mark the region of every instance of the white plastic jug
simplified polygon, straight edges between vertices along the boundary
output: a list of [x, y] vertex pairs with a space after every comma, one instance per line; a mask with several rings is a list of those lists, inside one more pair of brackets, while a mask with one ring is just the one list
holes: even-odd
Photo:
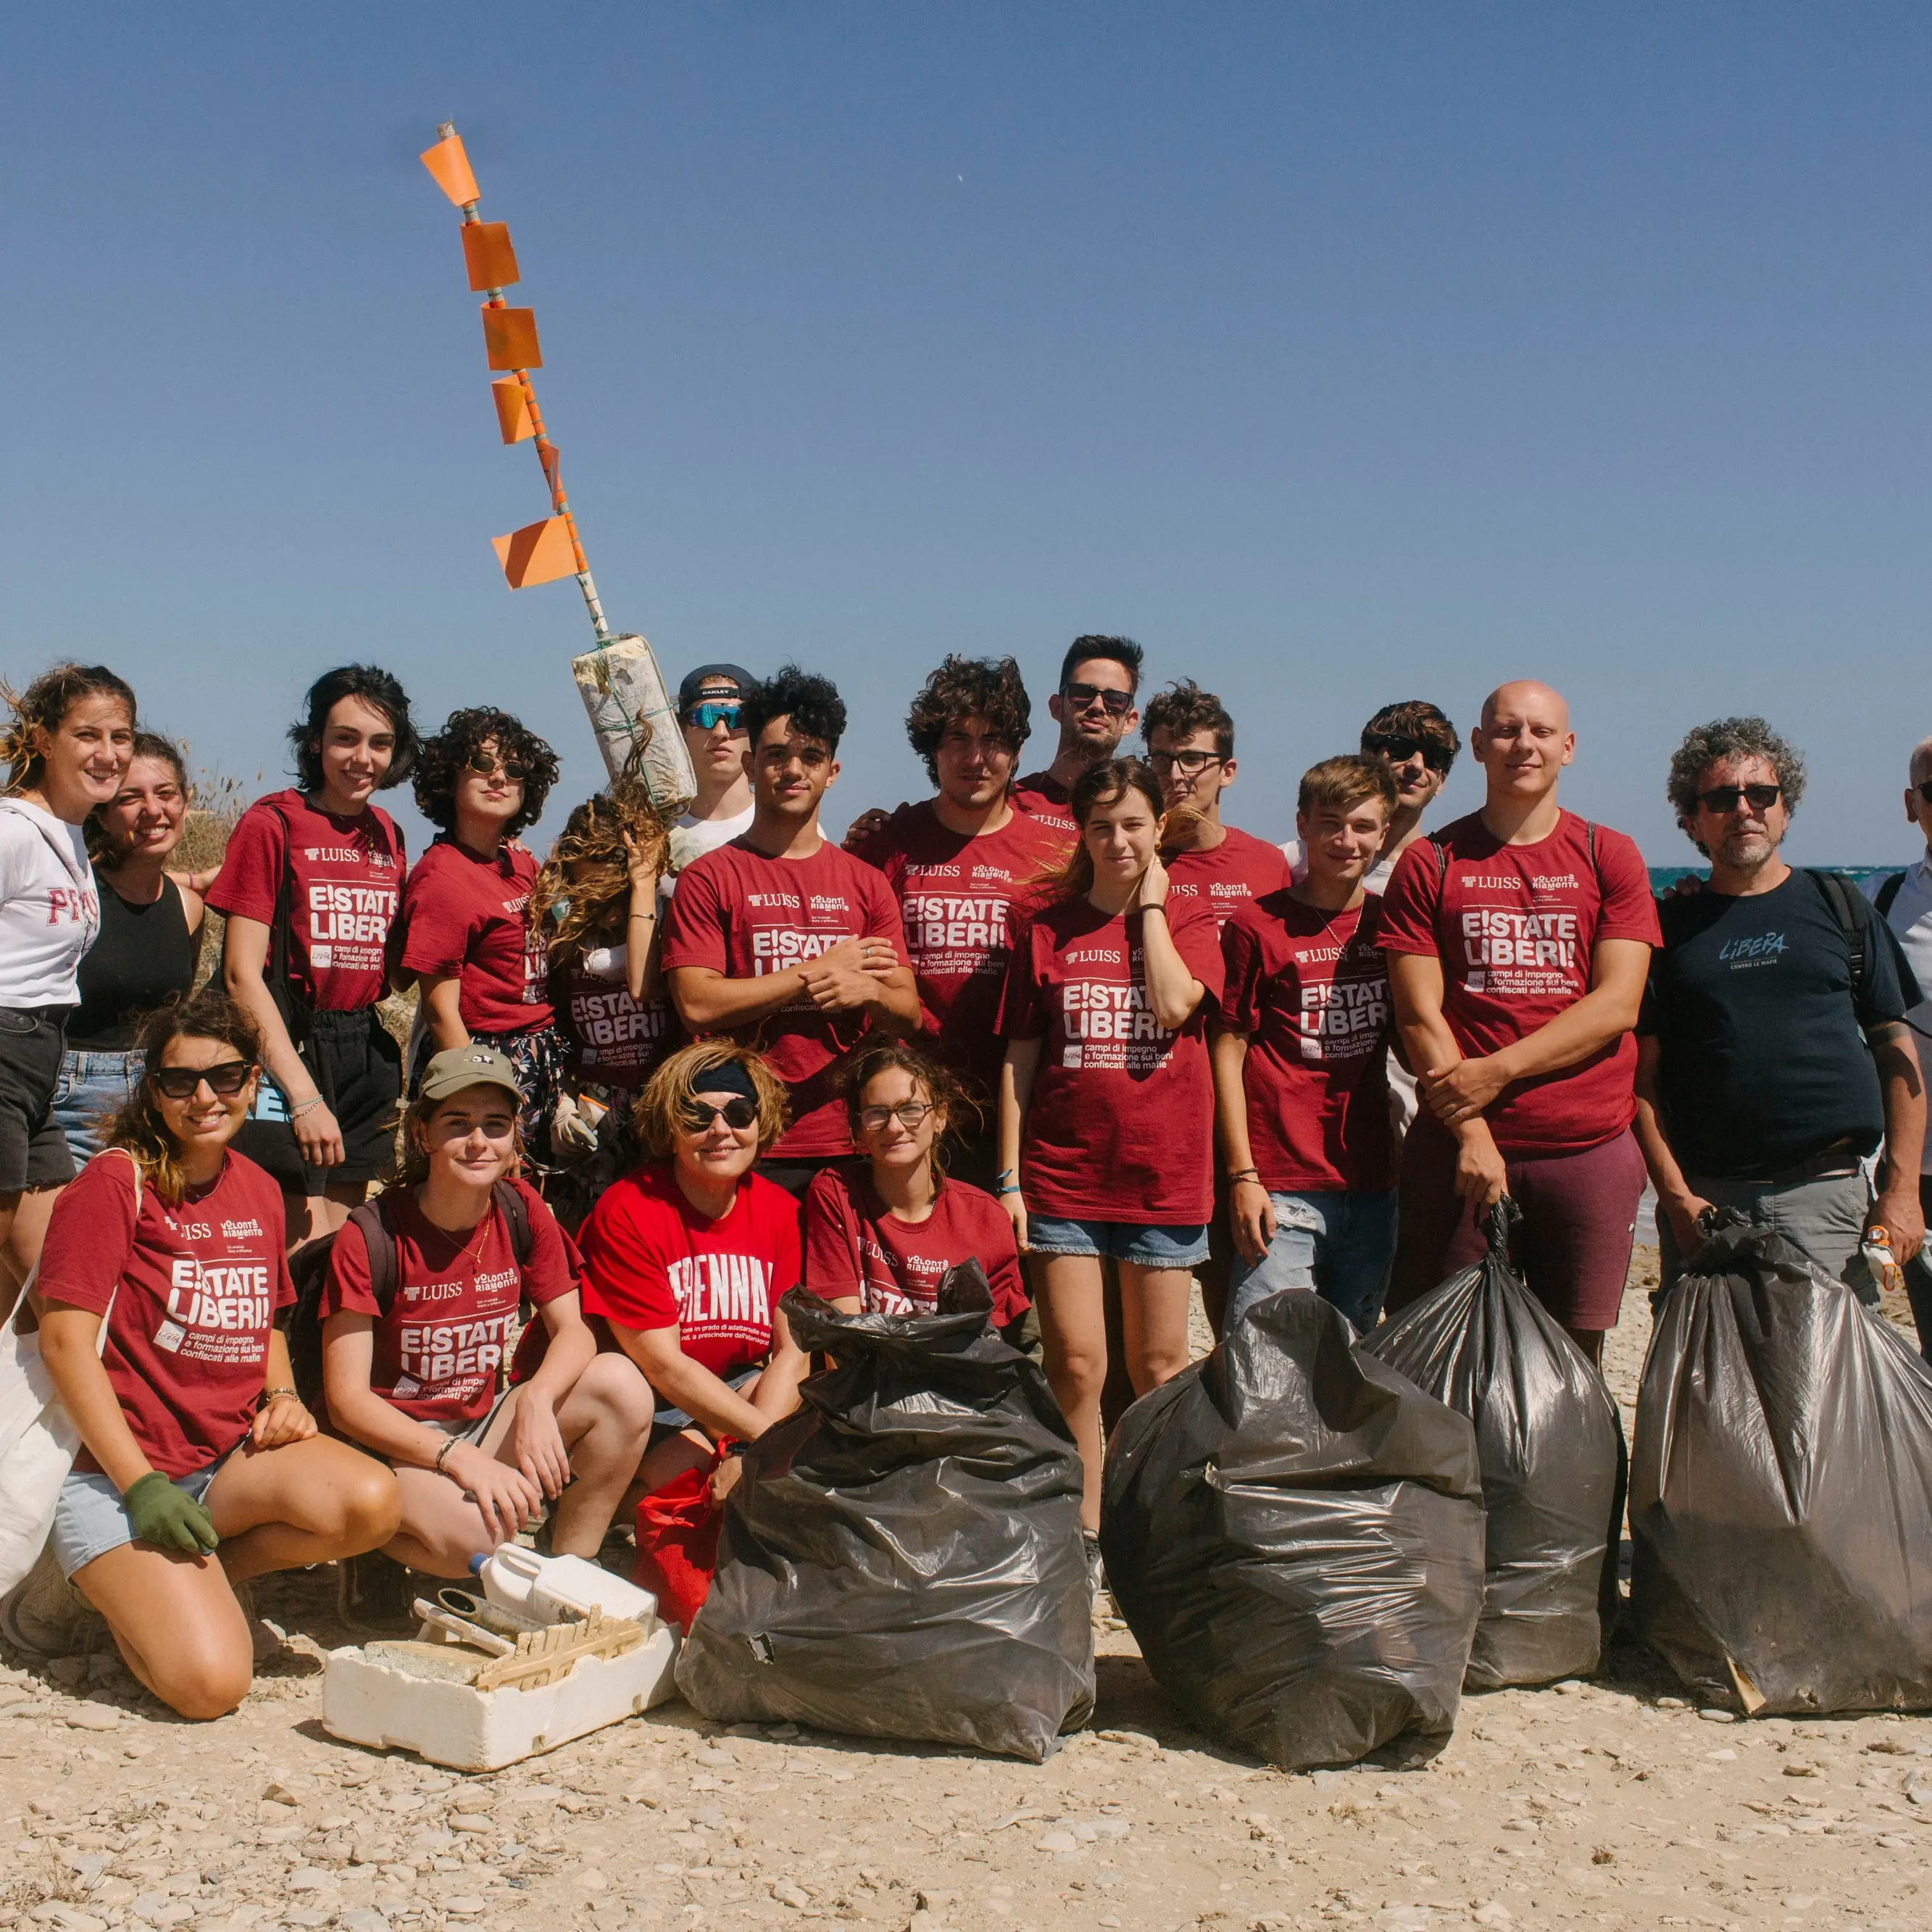
[[490, 1555], [472, 1558], [471, 1567], [490, 1601], [500, 1607], [544, 1622], [565, 1621], [600, 1606], [607, 1615], [636, 1618], [649, 1634], [656, 1622], [656, 1601], [652, 1594], [615, 1576], [589, 1559], [574, 1556], [544, 1556], [513, 1544], [505, 1544]]

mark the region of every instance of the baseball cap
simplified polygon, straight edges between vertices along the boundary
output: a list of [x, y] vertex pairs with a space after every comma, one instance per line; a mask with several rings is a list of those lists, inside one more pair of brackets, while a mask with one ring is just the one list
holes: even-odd
[[418, 1096], [434, 1103], [478, 1084], [496, 1084], [521, 1099], [521, 1091], [514, 1066], [507, 1057], [489, 1047], [472, 1045], [440, 1051], [430, 1059], [418, 1086]]
[[679, 688], [678, 710], [681, 717], [702, 698], [706, 686], [730, 683], [736, 687], [736, 694], [741, 699], [757, 682], [748, 672], [735, 664], [721, 662], [703, 665], [685, 675]]

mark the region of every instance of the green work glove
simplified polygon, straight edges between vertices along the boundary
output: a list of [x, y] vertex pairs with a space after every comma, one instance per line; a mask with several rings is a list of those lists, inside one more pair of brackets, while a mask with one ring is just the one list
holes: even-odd
[[122, 1498], [137, 1538], [163, 1548], [171, 1548], [194, 1557], [205, 1555], [216, 1548], [219, 1540], [205, 1508], [160, 1472], [150, 1471], [130, 1486]]

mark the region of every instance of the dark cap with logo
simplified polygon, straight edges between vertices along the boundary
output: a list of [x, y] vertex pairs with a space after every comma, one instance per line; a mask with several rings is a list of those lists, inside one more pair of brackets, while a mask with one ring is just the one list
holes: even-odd
[[[756, 682], [751, 674], [736, 664], [720, 662], [701, 666], [686, 674], [679, 688], [678, 711], [682, 718], [706, 696], [725, 702], [742, 699]], [[733, 688], [728, 694], [722, 688], [728, 685]]]

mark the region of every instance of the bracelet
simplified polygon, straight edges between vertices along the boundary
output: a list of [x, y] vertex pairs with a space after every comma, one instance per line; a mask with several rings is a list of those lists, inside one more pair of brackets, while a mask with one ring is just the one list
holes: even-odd
[[462, 1438], [452, 1436], [446, 1439], [432, 1466], [432, 1473], [442, 1474], [445, 1461], [456, 1447], [460, 1445]]
[[1237, 1170], [1230, 1170], [1226, 1177], [1231, 1183], [1244, 1180], [1253, 1180], [1258, 1183], [1260, 1178], [1258, 1168], [1251, 1166]]
[[633, 910], [628, 913], [628, 919], [634, 920], [642, 920], [655, 922], [657, 916], [654, 911]]
[[260, 1406], [265, 1407], [275, 1399], [284, 1396], [299, 1400], [298, 1392], [292, 1387], [279, 1387], [273, 1388], [265, 1388], [260, 1400]]
[[1016, 1169], [1002, 1169], [994, 1176], [996, 1187], [1016, 1180]]
[[288, 1118], [292, 1120], [299, 1118], [308, 1112], [322, 1104], [324, 1097], [319, 1094], [288, 1109]]
[[996, 1186], [995, 1193], [999, 1196], [1015, 1196], [1024, 1192], [1022, 1188], [1016, 1184], [1002, 1184]]

